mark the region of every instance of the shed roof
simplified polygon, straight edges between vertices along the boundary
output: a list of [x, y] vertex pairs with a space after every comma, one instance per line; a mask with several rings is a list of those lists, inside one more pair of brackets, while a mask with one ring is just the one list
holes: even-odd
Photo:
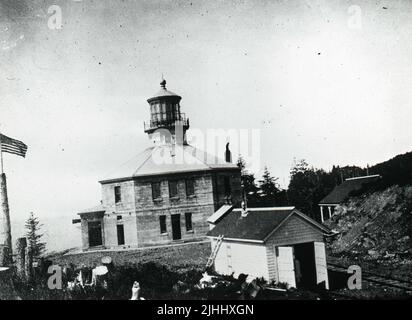
[[270, 208], [248, 208], [248, 214], [244, 217], [242, 217], [242, 209], [235, 209], [224, 217], [216, 226], [215, 228], [209, 231], [207, 235], [210, 237], [216, 237], [223, 235], [225, 239], [246, 241], [263, 243], [290, 217], [295, 214], [303, 218], [306, 222], [311, 224], [323, 232], [330, 233], [329, 229], [303, 214], [293, 207], [274, 207]]
[[370, 176], [365, 176], [346, 179], [344, 182], [337, 186], [325, 197], [318, 204], [339, 204], [343, 202], [349, 195], [353, 191], [361, 189], [363, 185], [377, 180], [381, 177], [378, 175], [368, 175]]
[[112, 172], [99, 182], [103, 183], [123, 179], [137, 177], [154, 175], [213, 170], [220, 169], [239, 169], [236, 164], [228, 163], [221, 159], [204, 152], [187, 144], [182, 145], [168, 144], [163, 144], [148, 148]]

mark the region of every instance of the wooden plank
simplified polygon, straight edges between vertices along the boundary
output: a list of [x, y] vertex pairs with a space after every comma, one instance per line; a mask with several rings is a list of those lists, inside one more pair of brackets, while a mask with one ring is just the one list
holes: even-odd
[[314, 242], [315, 259], [316, 269], [317, 284], [322, 283], [320, 282], [325, 282], [325, 285], [326, 289], [330, 289], [329, 288], [328, 276], [326, 259], [325, 244], [322, 242]]

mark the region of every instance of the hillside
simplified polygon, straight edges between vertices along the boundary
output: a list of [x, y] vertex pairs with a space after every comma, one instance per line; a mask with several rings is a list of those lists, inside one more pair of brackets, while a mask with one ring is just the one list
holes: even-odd
[[393, 158], [381, 163], [375, 165], [370, 168], [369, 171], [372, 174], [381, 174], [382, 178], [379, 188], [391, 186], [396, 184], [401, 186], [406, 185], [412, 183], [412, 151], [404, 154], [398, 155]]
[[408, 265], [412, 266], [412, 185], [405, 186], [392, 186], [383, 190], [352, 197], [336, 209], [336, 214], [326, 224], [331, 228], [341, 233], [328, 246], [331, 255], [348, 259], [352, 261], [374, 262], [378, 264], [384, 264], [393, 266]]

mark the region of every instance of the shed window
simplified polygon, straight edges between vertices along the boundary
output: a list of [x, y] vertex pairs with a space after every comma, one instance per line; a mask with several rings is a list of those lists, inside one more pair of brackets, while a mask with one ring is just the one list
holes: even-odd
[[152, 183], [152, 195], [153, 199], [157, 199], [161, 198], [161, 187], [160, 182], [156, 182]]
[[227, 194], [227, 196], [231, 194], [231, 188], [230, 177], [226, 176], [224, 178], [224, 192], [226, 196]]
[[115, 203], [117, 203], [121, 202], [121, 187], [119, 186], [115, 186], [114, 189]]
[[160, 229], [160, 233], [162, 234], [167, 232], [166, 223], [166, 215], [163, 215], [159, 216]]
[[192, 178], [190, 179], [186, 179], [185, 184], [186, 182], [186, 195], [189, 196], [193, 196], [195, 194], [194, 187], [194, 179]]
[[169, 181], [169, 194], [170, 198], [173, 198], [178, 196], [178, 182], [176, 181]]
[[186, 231], [191, 231], [193, 230], [192, 223], [192, 213], [186, 212], [185, 215], [185, 219]]

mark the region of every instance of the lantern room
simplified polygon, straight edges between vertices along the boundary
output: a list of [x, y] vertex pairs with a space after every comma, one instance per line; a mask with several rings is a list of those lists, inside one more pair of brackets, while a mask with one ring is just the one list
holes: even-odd
[[160, 84], [161, 88], [153, 97], [147, 100], [150, 105], [150, 110], [151, 118], [149, 123], [144, 123], [144, 128], [146, 133], [150, 134], [159, 129], [164, 129], [169, 130], [172, 135], [175, 135], [175, 126], [182, 126], [184, 135], [189, 126], [189, 119], [186, 118], [185, 114], [181, 112], [180, 106], [181, 96], [178, 95], [166, 89], [166, 80], [163, 79]]

